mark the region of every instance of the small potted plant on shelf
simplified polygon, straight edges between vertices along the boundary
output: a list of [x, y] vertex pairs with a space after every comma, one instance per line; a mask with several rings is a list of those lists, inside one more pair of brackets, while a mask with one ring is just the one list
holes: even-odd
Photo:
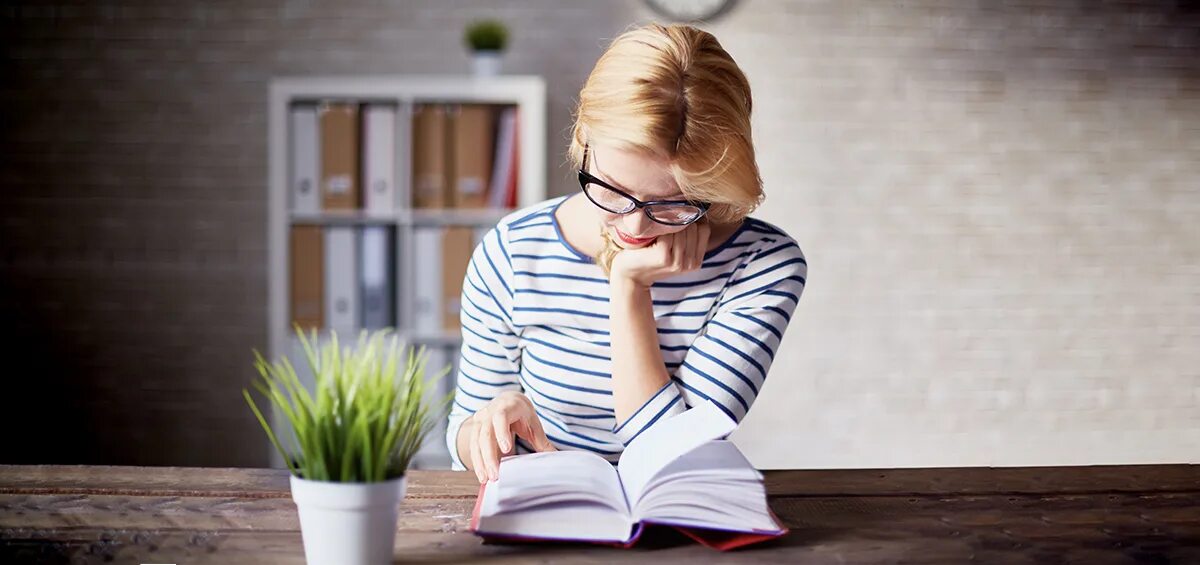
[[270, 363], [255, 350], [255, 366], [261, 377], [252, 386], [290, 421], [294, 452], [285, 450], [276, 431], [269, 424], [248, 390], [242, 390], [245, 400], [289, 468], [292, 497], [298, 508], [306, 560], [309, 565], [338, 565], [391, 563], [399, 506], [406, 492], [406, 471], [410, 461], [453, 397], [448, 395], [432, 408], [424, 398], [432, 383], [449, 372], [449, 366], [433, 379], [425, 379], [425, 351], [403, 353], [396, 337], [388, 330], [361, 332], [356, 346], [341, 348], [335, 331], [323, 345], [314, 330], [309, 339], [299, 327], [295, 328], [315, 380], [314, 391], [306, 390], [287, 356]]
[[472, 52], [473, 73], [478, 76], [494, 76], [500, 74], [502, 55], [506, 47], [508, 38], [508, 29], [501, 21], [488, 19], [476, 21], [467, 26], [464, 36], [464, 40]]

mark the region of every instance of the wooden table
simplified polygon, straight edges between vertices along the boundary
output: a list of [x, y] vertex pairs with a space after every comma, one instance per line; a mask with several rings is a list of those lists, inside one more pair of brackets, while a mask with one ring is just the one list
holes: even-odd
[[[773, 508], [792, 530], [786, 538], [725, 553], [704, 548], [668, 531], [631, 550], [575, 545], [485, 545], [467, 530], [468, 518], [478, 486], [472, 473], [413, 470], [396, 540], [396, 562], [496, 562], [602, 563], [624, 561], [665, 563], [704, 560], [724, 562], [857, 563], [898, 562], [962, 563], [973, 559], [983, 563], [1200, 563], [1200, 465], [815, 471], [766, 471]], [[0, 466], [0, 563], [119, 563], [238, 564], [304, 563], [301, 539], [285, 471], [262, 469]]]

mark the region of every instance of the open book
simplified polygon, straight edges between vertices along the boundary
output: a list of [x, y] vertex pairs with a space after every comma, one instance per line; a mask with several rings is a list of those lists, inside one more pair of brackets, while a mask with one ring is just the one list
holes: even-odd
[[637, 436], [625, 449], [616, 467], [598, 455], [584, 451], [543, 452], [505, 457], [500, 463], [498, 480], [481, 485], [471, 523], [472, 530], [484, 539], [585, 541], [629, 547], [637, 541], [647, 523], [672, 526], [707, 546], [727, 549], [783, 535], [787, 531], [768, 507], [762, 476], [731, 442], [722, 439], [735, 429], [737, 424], [711, 402], [704, 402], [676, 416], [661, 420]]

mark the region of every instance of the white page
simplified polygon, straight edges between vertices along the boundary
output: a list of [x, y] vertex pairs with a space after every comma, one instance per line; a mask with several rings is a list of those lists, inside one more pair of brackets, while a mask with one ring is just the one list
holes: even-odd
[[551, 499], [573, 499], [604, 504], [627, 516], [628, 508], [616, 474], [609, 462], [593, 453], [580, 451], [553, 451], [506, 457], [501, 461], [498, 480], [488, 486], [488, 490], [496, 490], [495, 509], [500, 512], [532, 506]]
[[694, 480], [761, 483], [763, 475], [751, 464], [734, 444], [727, 440], [714, 440], [706, 443], [678, 458], [659, 471], [642, 489], [639, 499], [643, 501], [653, 497], [654, 490], [663, 485], [690, 479]]
[[506, 457], [501, 461], [499, 479], [485, 486], [477, 531], [484, 533], [519, 535], [541, 538], [622, 541], [629, 539], [632, 527], [617, 476], [610, 463], [593, 453], [577, 451], [558, 451], [537, 453]]
[[476, 531], [485, 534], [504, 534], [544, 539], [606, 541], [625, 542], [631, 537], [632, 525], [624, 515], [602, 505], [571, 503], [557, 503], [526, 512], [503, 513], [495, 515], [481, 516]]
[[723, 438], [736, 429], [737, 423], [728, 417], [720, 408], [708, 401], [703, 401], [685, 412], [658, 422], [644, 431], [625, 448], [618, 465], [618, 474], [627, 497], [632, 507], [654, 475], [681, 456], [710, 441]]
[[709, 442], [678, 458], [657, 473], [644, 488], [633, 512], [634, 518], [657, 522], [741, 530], [751, 529], [776, 531], [779, 527], [769, 513], [761, 472], [757, 471], [732, 442], [720, 440]]

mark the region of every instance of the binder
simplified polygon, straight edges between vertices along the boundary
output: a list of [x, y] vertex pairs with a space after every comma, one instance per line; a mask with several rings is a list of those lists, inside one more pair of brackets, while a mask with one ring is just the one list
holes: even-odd
[[292, 321], [306, 331], [313, 329], [321, 329], [324, 325], [324, 241], [321, 227], [308, 225], [295, 225], [290, 228], [289, 244], [290, 252], [290, 304]]
[[446, 206], [445, 192], [446, 188], [445, 180], [447, 163], [446, 158], [446, 114], [444, 106], [437, 104], [422, 104], [413, 106], [412, 121], [412, 146], [411, 150], [413, 174], [413, 208], [442, 208]]
[[416, 332], [424, 334], [437, 334], [443, 329], [441, 313], [442, 295], [442, 236], [440, 228], [430, 227], [418, 227], [413, 230], [413, 246], [414, 254], [412, 279], [413, 291], [413, 327]]
[[326, 267], [325, 280], [326, 293], [325, 312], [326, 322], [329, 328], [337, 332], [340, 340], [356, 338], [360, 323], [358, 316], [360, 311], [358, 281], [358, 261], [356, 228], [344, 227], [326, 227], [325, 234], [325, 263]]
[[363, 170], [364, 185], [363, 208], [368, 212], [378, 214], [387, 214], [393, 212], [396, 206], [395, 196], [396, 192], [395, 174], [396, 170], [396, 106], [377, 104], [372, 104], [365, 106], [363, 120], [364, 135]]
[[363, 329], [380, 329], [394, 326], [394, 284], [391, 229], [386, 226], [366, 226], [360, 232], [361, 304], [361, 320]]
[[498, 118], [494, 157], [490, 184], [487, 192], [488, 208], [497, 209], [506, 207], [509, 187], [510, 175], [515, 177], [513, 169], [513, 155], [516, 149], [516, 107], [510, 106], [502, 109]]
[[290, 110], [289, 156], [291, 207], [293, 212], [303, 214], [317, 214], [320, 210], [320, 203], [318, 191], [319, 162], [317, 109], [315, 105], [294, 105]]
[[486, 191], [490, 183], [493, 156], [494, 136], [493, 112], [491, 106], [478, 104], [464, 104], [454, 106], [450, 115], [450, 133], [453, 152], [450, 158], [449, 192], [452, 200], [452, 206], [458, 208], [482, 208], [486, 206]]
[[461, 296], [464, 282], [473, 248], [474, 229], [466, 226], [451, 226], [444, 229], [442, 240], [442, 274], [443, 293], [442, 308], [442, 328], [451, 331], [460, 331]]
[[359, 111], [357, 105], [345, 103], [327, 103], [321, 105], [318, 110], [320, 131], [320, 138], [322, 206], [323, 210], [354, 210], [359, 208], [360, 195], [359, 182]]
[[518, 204], [518, 185], [520, 173], [520, 155], [521, 151], [520, 136], [520, 108], [514, 108], [513, 149], [511, 153], [511, 165], [509, 171], [509, 176], [507, 180], [505, 206], [510, 209], [515, 209]]

